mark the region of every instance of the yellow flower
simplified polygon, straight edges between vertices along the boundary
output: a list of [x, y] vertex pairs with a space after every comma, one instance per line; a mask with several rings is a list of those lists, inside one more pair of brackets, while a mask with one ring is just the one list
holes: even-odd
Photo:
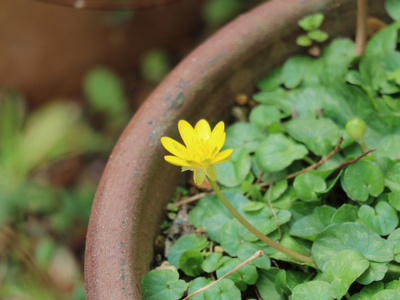
[[217, 175], [215, 165], [227, 161], [234, 150], [232, 149], [225, 150], [221, 152], [220, 151], [225, 142], [226, 136], [224, 123], [222, 121], [217, 124], [212, 131], [209, 124], [205, 119], [198, 121], [194, 128], [186, 121], [182, 120], [178, 121], [178, 129], [185, 146], [178, 142], [168, 137], [161, 137], [162, 144], [172, 155], [168, 155], [164, 157], [166, 161], [174, 165], [181, 166], [183, 171], [189, 170], [194, 171], [194, 180], [198, 186], [202, 184], [206, 176], [215, 181]]

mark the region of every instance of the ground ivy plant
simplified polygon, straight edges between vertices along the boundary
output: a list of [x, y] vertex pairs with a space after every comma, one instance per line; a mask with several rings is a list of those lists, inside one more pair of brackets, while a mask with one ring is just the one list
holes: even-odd
[[[315, 264], [301, 262], [278, 251], [261, 241], [238, 222], [225, 207], [214, 193], [203, 197], [189, 213], [190, 222], [197, 228], [204, 228], [204, 233], [192, 233], [179, 238], [169, 251], [168, 262], [173, 268], [149, 271], [143, 278], [142, 285], [143, 298], [147, 300], [177, 300], [192, 294], [213, 282], [216, 284], [189, 298], [194, 300], [237, 299], [301, 300], [360, 299], [400, 299], [400, 232], [399, 221], [400, 199], [400, 54], [398, 47], [400, 22], [395, 22], [380, 31], [368, 41], [363, 59], [354, 57], [354, 41], [344, 38], [334, 39], [317, 58], [299, 55], [291, 57], [279, 68], [257, 83], [258, 92], [252, 97], [259, 104], [251, 110], [248, 122], [233, 123], [226, 131], [226, 142], [223, 149], [234, 149], [229, 160], [217, 166], [217, 179], [225, 196], [236, 210], [261, 232], [286, 247], [313, 259]], [[388, 1], [392, 17], [399, 19], [400, 6], [393, 1]]]

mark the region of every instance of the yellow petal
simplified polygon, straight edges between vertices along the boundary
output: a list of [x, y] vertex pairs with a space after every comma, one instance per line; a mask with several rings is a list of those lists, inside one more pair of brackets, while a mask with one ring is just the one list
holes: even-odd
[[208, 140], [210, 136], [211, 132], [211, 129], [209, 124], [206, 120], [202, 119], [201, 120], [197, 122], [194, 129], [196, 133], [198, 139]]
[[168, 162], [174, 165], [183, 167], [187, 167], [189, 166], [187, 162], [179, 157], [173, 156], [167, 155], [169, 156], [164, 156], [164, 159]]
[[185, 147], [183, 145], [176, 141], [171, 138], [167, 137], [162, 137], [161, 140], [161, 142], [165, 149], [169, 151], [171, 153], [177, 156], [181, 157], [185, 157], [187, 151]]
[[206, 174], [211, 180], [216, 181], [217, 173], [216, 168], [214, 164], [206, 166], [205, 171]]
[[222, 163], [228, 160], [233, 152], [233, 149], [227, 149], [217, 154], [212, 161], [212, 164], [217, 164]]
[[213, 149], [213, 154], [211, 155], [214, 155], [219, 152], [225, 143], [226, 138], [226, 134], [227, 133], [223, 132], [218, 135], [211, 136], [209, 141], [208, 142], [209, 147]]
[[184, 120], [180, 120], [178, 123], [178, 126], [179, 132], [186, 146], [189, 146], [194, 139], [196, 139], [196, 134], [194, 129], [188, 122]]
[[201, 168], [195, 168], [194, 171], [194, 180], [197, 185], [201, 185], [204, 181], [206, 175], [203, 169]]

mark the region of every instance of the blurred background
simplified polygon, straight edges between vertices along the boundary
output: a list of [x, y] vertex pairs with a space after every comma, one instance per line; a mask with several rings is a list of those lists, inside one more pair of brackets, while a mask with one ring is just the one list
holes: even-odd
[[83, 260], [86, 230], [94, 195], [107, 159], [124, 127], [143, 101], [174, 66], [207, 37], [233, 18], [264, 0], [0, 0], [0, 299], [12, 300], [49, 299], [85, 299], [83, 280]]

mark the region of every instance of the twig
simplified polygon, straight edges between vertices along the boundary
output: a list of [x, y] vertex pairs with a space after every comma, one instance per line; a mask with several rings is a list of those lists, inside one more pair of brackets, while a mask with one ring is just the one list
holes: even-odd
[[[286, 176], [285, 179], [290, 179], [295, 177], [303, 173], [309, 172], [310, 171], [316, 169], [331, 158], [334, 154], [338, 153], [341, 149], [341, 145], [343, 141], [343, 137], [340, 137], [338, 143], [335, 147], [328, 155], [324, 157], [319, 161], [318, 162], [311, 165], [306, 168]], [[259, 185], [261, 186], [268, 186], [273, 184], [275, 182], [264, 182]]]
[[271, 202], [271, 195], [273, 186], [272, 184], [268, 190], [267, 195], [267, 201], [271, 211], [272, 211], [274, 217], [277, 225], [278, 233], [279, 233], [278, 240], [280, 241], [282, 237], [280, 226], [278, 219], [278, 218], [274, 209]]
[[364, 55], [366, 41], [366, 37], [367, 17], [368, 5], [367, 0], [357, 0], [357, 23], [356, 27], [355, 48], [355, 54], [356, 56], [360, 56]]
[[335, 171], [337, 172], [341, 170], [341, 169], [347, 165], [352, 164], [356, 162], [362, 158], [363, 157], [376, 150], [376, 148], [374, 148], [369, 150], [368, 150], [362, 154], [356, 157], [356, 158], [352, 160], [346, 161], [340, 164]]
[[264, 252], [261, 250], [257, 251], [256, 251], [254, 255], [253, 255], [249, 258], [224, 275], [217, 280], [202, 288], [189, 295], [185, 298], [182, 300], [186, 300], [204, 291], [217, 283], [228, 276], [232, 274], [244, 266], [248, 264], [254, 260], [264, 255]]
[[215, 194], [215, 192], [214, 191], [210, 191], [208, 192], [204, 192], [196, 194], [190, 197], [183, 200], [179, 201], [173, 204], [177, 207], [181, 206], [181, 205], [189, 203], [197, 200], [208, 195]]

